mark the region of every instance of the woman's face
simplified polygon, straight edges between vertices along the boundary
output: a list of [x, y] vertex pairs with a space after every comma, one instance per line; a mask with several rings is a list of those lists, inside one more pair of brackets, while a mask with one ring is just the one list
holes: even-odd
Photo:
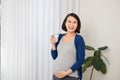
[[67, 32], [75, 32], [76, 28], [77, 30], [77, 26], [78, 24], [77, 19], [73, 18], [75, 17], [69, 16], [66, 21], [65, 25], [66, 25]]

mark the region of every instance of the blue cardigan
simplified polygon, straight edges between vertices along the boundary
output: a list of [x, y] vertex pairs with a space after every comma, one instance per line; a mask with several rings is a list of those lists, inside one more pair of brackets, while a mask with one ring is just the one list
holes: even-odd
[[[74, 43], [76, 50], [76, 61], [71, 67], [71, 68], [73, 72], [77, 70], [78, 72], [78, 73], [80, 80], [82, 80], [82, 64], [84, 63], [85, 57], [85, 44], [84, 40], [81, 35], [76, 34], [74, 41]], [[51, 54], [53, 59], [55, 60], [56, 59], [58, 54], [57, 50], [51, 50]], [[61, 39], [65, 34], [59, 34], [58, 41], [55, 45], [56, 45], [56, 48], [57, 46], [59, 43], [59, 42]]]

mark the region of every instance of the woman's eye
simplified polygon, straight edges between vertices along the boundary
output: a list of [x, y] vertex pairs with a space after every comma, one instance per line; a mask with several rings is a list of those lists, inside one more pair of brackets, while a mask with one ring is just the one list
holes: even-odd
[[68, 23], [71, 23], [71, 21], [68, 21]]
[[78, 22], [72, 22], [76, 24]]

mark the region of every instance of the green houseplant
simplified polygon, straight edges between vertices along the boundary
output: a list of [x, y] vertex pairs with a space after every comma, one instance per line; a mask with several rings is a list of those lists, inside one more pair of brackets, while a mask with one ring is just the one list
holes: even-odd
[[84, 63], [82, 67], [82, 70], [83, 74], [86, 70], [86, 69], [92, 66], [90, 77], [90, 80], [92, 80], [93, 73], [94, 69], [103, 73], [104, 74], [106, 74], [107, 71], [105, 62], [103, 60], [101, 57], [102, 56], [108, 61], [106, 57], [102, 55], [102, 51], [107, 49], [108, 47], [109, 46], [104, 46], [97, 49], [97, 50], [94, 48], [90, 46], [86, 45], [86, 50], [88, 50], [92, 52], [93, 52], [93, 56], [89, 56], [86, 58]]

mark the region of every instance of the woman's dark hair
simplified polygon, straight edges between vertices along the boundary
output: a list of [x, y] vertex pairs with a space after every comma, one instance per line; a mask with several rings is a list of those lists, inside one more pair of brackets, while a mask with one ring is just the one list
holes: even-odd
[[62, 24], [62, 29], [65, 31], [67, 31], [65, 23], [66, 23], [68, 17], [70, 16], [74, 17], [77, 21], [78, 25], [77, 26], [77, 30], [76, 28], [75, 32], [80, 33], [81, 23], [79, 18], [75, 13], [71, 13], [67, 15], [64, 20]]

